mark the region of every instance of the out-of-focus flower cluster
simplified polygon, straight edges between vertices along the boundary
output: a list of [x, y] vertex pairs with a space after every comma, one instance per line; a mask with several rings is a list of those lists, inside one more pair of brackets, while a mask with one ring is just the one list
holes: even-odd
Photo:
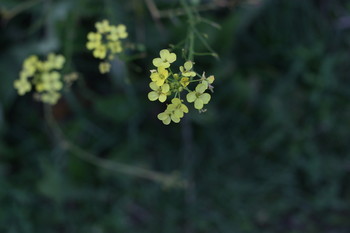
[[[179, 66], [179, 73], [171, 69], [171, 64], [175, 62], [177, 58], [176, 53], [171, 53], [166, 49], [160, 50], [160, 57], [153, 59], [153, 65], [157, 68], [151, 71], [151, 76], [150, 74], [151, 81], [149, 85], [152, 91], [148, 93], [148, 99], [152, 101], [160, 100], [160, 102], [164, 102], [171, 97], [171, 103], [167, 104], [167, 107], [164, 112], [158, 114], [158, 119], [167, 125], [172, 122], [179, 123], [184, 114], [190, 112], [184, 101], [185, 98], [188, 103], [194, 103], [194, 107], [201, 112], [205, 104], [208, 104], [211, 98], [210, 94], [205, 91], [209, 90], [213, 92], [212, 84], [214, 81], [214, 76], [206, 77], [204, 72], [200, 77], [193, 69], [194, 62], [190, 61], [186, 61], [183, 66]], [[193, 90], [191, 88], [191, 83], [197, 83]], [[182, 93], [185, 91], [186, 95]]]
[[87, 36], [88, 40], [86, 46], [88, 50], [92, 50], [93, 56], [104, 61], [100, 62], [99, 69], [102, 74], [110, 72], [111, 65], [109, 61], [113, 60], [115, 56], [123, 51], [123, 48], [121, 40], [127, 38], [128, 34], [126, 30], [126, 26], [122, 24], [115, 26], [110, 24], [108, 20], [104, 20], [95, 24], [96, 32], [89, 32]]
[[64, 56], [50, 53], [45, 61], [41, 61], [37, 56], [33, 55], [24, 60], [22, 68], [19, 75], [19, 79], [14, 81], [14, 86], [18, 93], [21, 96], [29, 92], [33, 89], [38, 100], [52, 105], [56, 104], [61, 96], [60, 91], [63, 87], [63, 84], [60, 72], [59, 72], [63, 67], [65, 60]]

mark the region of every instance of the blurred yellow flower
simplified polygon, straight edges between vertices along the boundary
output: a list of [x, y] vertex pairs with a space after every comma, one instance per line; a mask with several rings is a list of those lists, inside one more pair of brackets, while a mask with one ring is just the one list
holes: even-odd
[[18, 95], [22, 96], [26, 93], [31, 91], [31, 86], [30, 81], [29, 83], [26, 79], [22, 79], [21, 77], [21, 79], [14, 81], [14, 86], [16, 90], [17, 88]]
[[99, 45], [98, 48], [97, 46], [93, 52], [93, 56], [97, 58], [103, 59], [106, 58], [107, 53], [107, 49], [105, 45]]
[[37, 66], [39, 61], [37, 56], [31, 55], [33, 56], [28, 57], [23, 63], [23, 70], [27, 75], [29, 77], [33, 75], [37, 69]]
[[95, 25], [95, 26], [97, 30], [97, 32], [102, 33], [106, 33], [110, 31], [111, 27], [108, 20], [104, 20], [100, 22], [97, 22]]
[[116, 41], [120, 39], [124, 39], [128, 37], [128, 33], [126, 31], [126, 26], [122, 24], [121, 24], [117, 26], [111, 26], [110, 30], [110, 34], [106, 38], [112, 41]]
[[99, 65], [99, 70], [101, 74], [104, 74], [109, 72], [111, 67], [111, 64], [107, 62], [101, 62]]
[[65, 62], [64, 56], [50, 53], [45, 61], [40, 61], [37, 56], [30, 56], [23, 62], [23, 66], [20, 72], [20, 78], [14, 81], [14, 86], [17, 91], [19, 95], [23, 95], [28, 92], [30, 92], [33, 86], [35, 86], [36, 94], [37, 98], [43, 102], [50, 104], [55, 104], [61, 95], [59, 92], [63, 87], [63, 84], [61, 80], [61, 74], [57, 70], [62, 69]]
[[51, 92], [54, 91], [58, 91], [62, 89], [63, 85], [60, 79], [60, 75], [58, 72], [54, 71], [55, 72], [47, 73], [43, 73], [41, 78], [42, 80], [42, 82], [43, 90]]
[[109, 42], [108, 45], [109, 49], [110, 49], [112, 54], [114, 54], [122, 52], [122, 46], [120, 41], [112, 41], [114, 42]]
[[51, 70], [52, 69], [62, 69], [65, 62], [65, 60], [64, 56], [60, 55], [56, 55], [52, 53], [51, 52], [48, 56], [47, 62]]
[[61, 96], [62, 95], [58, 92], [48, 92], [43, 94], [42, 94], [40, 98], [42, 102], [53, 105], [56, 104]]
[[109, 72], [111, 64], [106, 61], [109, 60], [113, 60], [115, 57], [115, 55], [121, 53], [123, 50], [123, 46], [121, 40], [127, 38], [128, 34], [126, 30], [126, 26], [122, 24], [115, 26], [110, 24], [108, 20], [103, 20], [99, 22], [96, 22], [95, 26], [97, 31], [95, 32], [89, 32], [87, 36], [88, 40], [86, 46], [88, 50], [92, 50], [92, 53], [94, 57], [105, 61], [99, 64], [99, 71], [103, 74]]
[[86, 45], [87, 49], [92, 50], [100, 46], [102, 42], [101, 39], [102, 41], [102, 35], [98, 33], [90, 32], [89, 32], [87, 36], [88, 40], [88, 41]]

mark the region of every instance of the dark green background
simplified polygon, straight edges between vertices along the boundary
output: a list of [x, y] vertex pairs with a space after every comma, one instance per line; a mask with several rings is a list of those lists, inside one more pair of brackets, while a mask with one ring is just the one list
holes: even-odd
[[[210, 57], [196, 57], [196, 71], [216, 75], [215, 92], [205, 114], [198, 114], [193, 108], [181, 123], [164, 126], [155, 116], [166, 108], [160, 103], [147, 101], [150, 63], [160, 50], [178, 42], [186, 36], [186, 21], [184, 17], [162, 18], [158, 24], [153, 20], [144, 1], [51, 0], [38, 3], [8, 21], [2, 18], [0, 29], [0, 231], [14, 233], [69, 232], [100, 233], [104, 232], [227, 233], [253, 232], [260, 233], [280, 232], [297, 233], [350, 233], [350, 41], [350, 1], [302, 0], [243, 1], [232, 8], [220, 8], [201, 12], [202, 16], [214, 21], [222, 26], [221, 31], [201, 23], [200, 30], [208, 35], [208, 42], [219, 55], [220, 61]], [[166, 173], [177, 172], [195, 184], [189, 189], [165, 189], [161, 184], [105, 170], [85, 162], [59, 147], [44, 119], [42, 104], [34, 101], [30, 95], [19, 97], [13, 87], [23, 60], [31, 54], [43, 55], [53, 51], [67, 56], [66, 72], [77, 71], [81, 78], [54, 108], [56, 118], [71, 141], [97, 156]], [[105, 18], [116, 24], [123, 23], [128, 27], [130, 41], [139, 44], [139, 51], [130, 51], [129, 55], [146, 54], [142, 58], [126, 63], [118, 61], [114, 63], [111, 75], [100, 75], [97, 68], [98, 63], [85, 48], [86, 34], [93, 29], [95, 22]], [[164, 1], [155, 1], [161, 11], [180, 7], [178, 1]], [[2, 0], [0, 6], [5, 10], [30, 1]], [[197, 40], [196, 51], [205, 51], [204, 47]], [[201, 1], [201, 4], [215, 4], [215, 1]]]

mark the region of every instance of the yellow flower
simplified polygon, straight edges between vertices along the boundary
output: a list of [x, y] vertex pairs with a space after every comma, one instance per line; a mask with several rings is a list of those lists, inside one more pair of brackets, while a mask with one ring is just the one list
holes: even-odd
[[171, 102], [173, 103], [168, 106], [169, 110], [172, 110], [173, 112], [172, 114], [176, 117], [178, 118], [182, 118], [184, 115], [184, 113], [188, 113], [189, 111], [186, 105], [182, 103], [182, 101], [178, 98], [173, 98]]
[[170, 50], [164, 49], [160, 51], [160, 58], [157, 58], [153, 59], [153, 65], [157, 67], [161, 67], [166, 68], [170, 67], [170, 63], [173, 63], [176, 59], [176, 55], [175, 53], [171, 53], [168, 51]]
[[213, 75], [212, 75], [208, 77], [207, 80], [208, 83], [211, 84], [214, 82], [215, 78]]
[[99, 45], [93, 52], [94, 57], [98, 58], [103, 59], [106, 57], [107, 53], [107, 49], [105, 45]]
[[[149, 100], [153, 101], [158, 100], [161, 102], [165, 102], [168, 96], [173, 94], [173, 98], [164, 112], [158, 114], [158, 119], [162, 121], [166, 126], [172, 122], [179, 123], [185, 114], [189, 112], [188, 108], [181, 99], [183, 90], [187, 90], [189, 92], [186, 96], [187, 101], [190, 103], [194, 102], [194, 107], [200, 111], [198, 112], [205, 112], [204, 105], [209, 103], [211, 96], [210, 94], [204, 92], [208, 89], [213, 90], [211, 85], [214, 81], [214, 75], [206, 78], [204, 72], [201, 79], [194, 79], [197, 74], [193, 69], [194, 62], [190, 61], [186, 61], [183, 66], [179, 66], [179, 72], [175, 73], [170, 69], [171, 63], [176, 62], [176, 54], [170, 52], [166, 49], [160, 50], [160, 57], [153, 59], [152, 63], [158, 69], [151, 70], [151, 74], [150, 77], [152, 81], [150, 84], [152, 90], [148, 95]], [[191, 82], [197, 82], [196, 90], [191, 89]]]
[[170, 86], [167, 84], [161, 85], [163, 86], [159, 86], [154, 82], [152, 82], [149, 84], [150, 88], [154, 91], [149, 92], [148, 95], [149, 100], [154, 101], [158, 99], [161, 102], [165, 102], [166, 99], [170, 89]]
[[209, 90], [210, 89], [213, 93], [213, 88], [215, 88], [211, 85], [214, 81], [215, 79], [216, 78], [212, 75], [207, 78], [206, 79], [205, 73], [203, 73], [201, 79], [201, 83], [205, 84]]
[[116, 41], [120, 39], [124, 39], [127, 38], [128, 34], [126, 31], [126, 26], [122, 24], [121, 24], [117, 26], [111, 26], [110, 29], [110, 34], [106, 38], [112, 41]]
[[215, 80], [215, 79], [214, 75], [210, 75], [207, 79], [207, 77], [205, 77], [205, 74], [204, 71], [201, 78], [201, 82], [205, 84], [207, 87], [211, 87], [211, 83], [212, 85], [213, 83]]
[[157, 86], [162, 86], [167, 78], [168, 78], [169, 74], [168, 70], [164, 69], [166, 68], [160, 67], [157, 70], [157, 71], [152, 70], [151, 72], [152, 72], [150, 76], [150, 78], [151, 78], [153, 82], [155, 82]]
[[29, 77], [33, 75], [34, 75], [35, 71], [36, 71], [39, 60], [37, 56], [33, 55], [29, 57], [23, 62], [23, 70], [27, 75]]
[[21, 80], [22, 79], [26, 79], [30, 77], [31, 76], [33, 75], [29, 72], [27, 71], [29, 70], [24, 69], [20, 71], [20, 76], [19, 74]]
[[[171, 111], [167, 109], [165, 111], [159, 114], [158, 113], [158, 117], [157, 115], [158, 119], [162, 121], [165, 125], [169, 125], [171, 121]], [[177, 120], [176, 118], [175, 120]]]
[[101, 62], [99, 65], [99, 70], [101, 74], [104, 74], [109, 72], [111, 67], [111, 64], [107, 62]]
[[195, 77], [196, 75], [196, 73], [190, 69], [194, 68], [193, 67], [193, 63], [190, 61], [186, 61], [188, 62], [185, 62], [184, 66], [180, 66], [180, 70], [182, 74], [182, 76], [189, 77]]
[[52, 105], [56, 104], [59, 99], [61, 96], [62, 95], [58, 92], [54, 92], [55, 91], [51, 92], [47, 92], [41, 95], [41, 98], [40, 98], [42, 102], [47, 103]]
[[[116, 54], [121, 53], [123, 50], [121, 39], [127, 38], [128, 34], [126, 31], [126, 26], [122, 24], [115, 26], [110, 24], [108, 20], [103, 20], [95, 24], [97, 32], [92, 32], [88, 33], [88, 41], [86, 45], [89, 50], [93, 50], [92, 52], [94, 57], [105, 60], [113, 60]], [[104, 63], [100, 63], [99, 67], [100, 73], [105, 73], [109, 72], [110, 68], [110, 64]]]
[[26, 93], [31, 91], [31, 86], [30, 82], [29, 82], [25, 79], [20, 78], [20, 79], [14, 81], [14, 86], [16, 90], [17, 88], [18, 95], [22, 96]]
[[188, 113], [188, 109], [186, 105], [182, 104], [182, 101], [178, 98], [173, 98], [171, 102], [173, 102], [172, 103], [168, 105], [166, 110], [157, 116], [159, 120], [160, 120], [166, 125], [170, 124], [171, 120], [172, 121], [176, 123], [179, 123], [181, 119], [184, 115], [184, 113]]
[[44, 86], [42, 82], [39, 82], [35, 84], [35, 88], [38, 93], [45, 91], [44, 90]]
[[43, 73], [41, 79], [42, 77], [42, 86], [43, 90], [51, 92], [53, 91], [57, 91], [62, 89], [63, 85], [60, 79], [60, 75], [58, 72], [54, 71], [55, 72], [47, 73]]
[[86, 45], [87, 49], [92, 50], [100, 46], [101, 44], [102, 39], [102, 35], [98, 33], [91, 32], [87, 34], [88, 41]]
[[41, 72], [47, 72], [51, 70], [52, 69], [51, 65], [52, 64], [47, 61], [39, 61], [37, 64], [38, 70]]
[[115, 41], [113, 42], [109, 42], [108, 45], [109, 48], [113, 54], [122, 52], [122, 48], [121, 43], [120, 41]]
[[52, 69], [62, 69], [65, 62], [65, 60], [64, 56], [60, 55], [56, 55], [51, 53], [51, 54], [48, 55], [48, 57], [47, 62], [51, 70]]
[[19, 75], [21, 79], [14, 81], [14, 86], [17, 90], [19, 95], [23, 95], [31, 90], [33, 85], [35, 87], [36, 91], [35, 95], [39, 97], [40, 100], [46, 103], [53, 104], [57, 102], [61, 95], [58, 91], [63, 88], [63, 84], [61, 80], [61, 76], [59, 72], [52, 70], [58, 70], [62, 69], [65, 62], [64, 56], [50, 53], [45, 61], [40, 61], [37, 56], [31, 56], [26, 59], [23, 63], [23, 67]]
[[180, 81], [181, 85], [184, 87], [189, 86], [187, 85], [191, 82], [189, 82], [189, 78], [187, 77], [182, 77]]
[[210, 94], [204, 92], [207, 88], [208, 87], [204, 84], [202, 83], [197, 85], [195, 91], [188, 93], [186, 97], [188, 102], [190, 103], [194, 102], [194, 104], [195, 108], [199, 110], [203, 108], [204, 104], [206, 104], [210, 101], [211, 97]]
[[98, 32], [101, 33], [106, 33], [110, 31], [111, 27], [108, 20], [102, 20], [104, 21], [98, 22], [96, 23], [95, 26]]

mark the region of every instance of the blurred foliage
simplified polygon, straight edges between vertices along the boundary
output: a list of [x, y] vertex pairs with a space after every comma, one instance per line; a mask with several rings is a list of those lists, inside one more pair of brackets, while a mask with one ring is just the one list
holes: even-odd
[[[217, 6], [201, 11], [201, 15], [221, 25], [221, 31], [203, 23], [200, 30], [208, 36], [208, 42], [220, 56], [219, 62], [211, 57], [196, 57], [196, 66], [216, 76], [215, 92], [205, 114], [191, 114], [179, 125], [165, 126], [155, 117], [162, 107], [147, 100], [150, 58], [156, 57], [160, 49], [179, 42], [186, 36], [186, 18], [174, 15], [153, 20], [148, 4], [154, 1], [34, 0], [2, 0], [0, 4], [1, 13], [0, 40], [0, 231], [14, 233], [49, 232], [167, 232], [198, 232], [202, 233], [227, 232], [345, 233], [350, 231], [350, 165], [349, 161], [350, 115], [350, 5], [348, 1], [300, 0], [260, 0], [241, 1], [233, 7], [222, 6], [230, 1], [192, 1], [200, 7], [206, 4]], [[187, 189], [167, 189], [156, 183], [111, 172], [89, 164], [60, 148], [44, 120], [42, 104], [34, 101], [30, 96], [18, 97], [12, 85], [17, 76], [24, 58], [31, 54], [44, 55], [49, 52], [59, 52], [67, 57], [68, 65], [65, 72], [77, 71], [81, 78], [54, 108], [54, 115], [71, 141], [99, 157], [147, 168], [166, 173], [177, 171], [193, 184]], [[127, 25], [130, 37], [147, 56], [127, 63], [115, 60], [111, 76], [99, 76], [97, 62], [85, 48], [86, 36], [96, 21], [104, 18]], [[162, 12], [180, 7], [177, 1], [158, 0], [154, 3]], [[21, 9], [9, 19], [9, 9]], [[204, 47], [197, 42], [195, 51], [204, 51]]]

